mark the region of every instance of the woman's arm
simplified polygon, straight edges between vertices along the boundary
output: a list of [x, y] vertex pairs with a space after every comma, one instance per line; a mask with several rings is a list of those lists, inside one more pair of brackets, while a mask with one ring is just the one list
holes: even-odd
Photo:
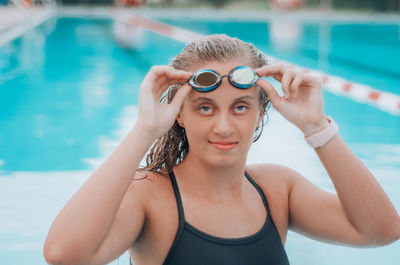
[[400, 219], [395, 209], [387, 196], [374, 177], [358, 158], [347, 146], [337, 134], [325, 146], [315, 149], [321, 161], [325, 167], [335, 187], [337, 194], [329, 193], [320, 189], [301, 176], [294, 172], [285, 172], [293, 177], [289, 196], [290, 212], [290, 225], [292, 229], [323, 240], [362, 246], [388, 244], [400, 238]]
[[[397, 240], [400, 236], [400, 218], [387, 196], [374, 177], [358, 158], [337, 134], [322, 147], [316, 148], [315, 150], [333, 182], [338, 195], [331, 194], [318, 188], [296, 173], [290, 173], [293, 177], [289, 200], [290, 216], [290, 222], [293, 227], [313, 236], [320, 238], [358, 245], [379, 244], [385, 244]], [[303, 132], [306, 137], [323, 130], [328, 124], [323, 109], [321, 82], [318, 78], [289, 70], [282, 65], [268, 65], [256, 71], [261, 75], [273, 77], [282, 83], [282, 89], [286, 96], [280, 97], [270, 83], [261, 79], [258, 83], [267, 93], [274, 108]]]
[[367, 244], [385, 244], [390, 243], [400, 238], [400, 220], [399, 215], [382, 188], [372, 174], [344, 142], [338, 134], [322, 147], [315, 150], [331, 179], [334, 185], [344, 211], [349, 220], [357, 232], [364, 236]]
[[[144, 224], [144, 213], [142, 205], [138, 202], [132, 207], [135, 214], [131, 215], [131, 221], [129, 227], [114, 227], [115, 235], [109, 235], [122, 200], [125, 193], [136, 171], [138, 165], [152, 141], [140, 128], [135, 127], [125, 138], [107, 159], [80, 188], [59, 214], [52, 225], [47, 237], [44, 249], [44, 255], [49, 264], [92, 264], [91, 260], [96, 254], [107, 237], [119, 237], [119, 240], [115, 240], [116, 248], [123, 252], [138, 236]], [[125, 212], [120, 212], [120, 222], [124, 223]], [[122, 229], [129, 230], [124, 233]]]
[[169, 85], [184, 81], [190, 77], [190, 73], [175, 70], [170, 67], [160, 66], [151, 69], [141, 85], [138, 121], [134, 127], [112, 153], [75, 194], [55, 219], [48, 234], [44, 248], [44, 255], [49, 264], [104, 264], [116, 258], [126, 250], [136, 239], [141, 231], [145, 221], [145, 212], [139, 196], [132, 191], [127, 193], [128, 188], [140, 162], [148, 149], [154, 141], [171, 127], [179, 110], [184, 98], [191, 89], [185, 86], [180, 89], [171, 104], [160, 104], [159, 99]]

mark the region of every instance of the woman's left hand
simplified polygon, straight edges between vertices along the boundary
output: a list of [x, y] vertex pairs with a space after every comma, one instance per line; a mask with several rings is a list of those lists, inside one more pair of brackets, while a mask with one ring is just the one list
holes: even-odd
[[284, 95], [280, 96], [272, 85], [267, 80], [260, 78], [256, 83], [264, 89], [271, 101], [273, 107], [284, 117], [299, 128], [303, 132], [306, 137], [323, 130], [328, 124], [323, 108], [322, 88], [322, 84], [319, 78], [314, 76], [290, 69], [286, 66], [277, 64], [278, 65], [267, 65], [255, 70], [260, 77], [272, 77], [281, 83], [282, 90]]

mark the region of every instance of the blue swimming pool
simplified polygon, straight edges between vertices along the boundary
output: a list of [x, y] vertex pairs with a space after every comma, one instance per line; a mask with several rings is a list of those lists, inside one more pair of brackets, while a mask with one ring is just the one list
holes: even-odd
[[[114, 38], [115, 26], [110, 19], [78, 18], [57, 17], [50, 20], [13, 41], [0, 47], [0, 257], [1, 264], [45, 264], [42, 254], [42, 245], [51, 222], [60, 209], [93, 169], [112, 149], [134, 122], [136, 117], [139, 84], [150, 67], [156, 64], [166, 64], [185, 44], [148, 32], [141, 32], [141, 44], [132, 49], [125, 48]], [[303, 66], [317, 69], [390, 92], [400, 94], [400, 71], [397, 63], [400, 59], [400, 22], [386, 23], [340, 22], [336, 21], [312, 22], [299, 22], [282, 26], [273, 21], [234, 21], [220, 19], [216, 21], [163, 18], [162, 21], [205, 34], [224, 33], [252, 42], [268, 54]], [[400, 117], [328, 92], [324, 92], [326, 113], [334, 117], [340, 127], [340, 134], [377, 177], [399, 211], [400, 208]], [[320, 186], [331, 190], [332, 186], [314, 154], [304, 143], [301, 134], [272, 111], [270, 120], [259, 143], [252, 147], [249, 157], [249, 163], [264, 161], [282, 163], [292, 167]], [[369, 265], [382, 263], [392, 265], [399, 264], [400, 242], [378, 249], [355, 249], [321, 243], [290, 232], [286, 248], [292, 264], [311, 265], [363, 264]], [[279, 36], [279, 31], [286, 28], [295, 29], [290, 36]], [[126, 264], [125, 259], [120, 259], [120, 264]], [[277, 142], [288, 143], [283, 146]], [[265, 154], [265, 145], [269, 151]]]

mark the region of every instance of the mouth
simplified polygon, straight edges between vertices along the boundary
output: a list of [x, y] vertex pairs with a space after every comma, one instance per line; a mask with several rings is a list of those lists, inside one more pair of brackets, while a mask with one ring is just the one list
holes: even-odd
[[229, 151], [233, 149], [237, 146], [238, 142], [230, 141], [231, 142], [214, 141], [209, 141], [209, 142], [213, 147], [219, 151]]

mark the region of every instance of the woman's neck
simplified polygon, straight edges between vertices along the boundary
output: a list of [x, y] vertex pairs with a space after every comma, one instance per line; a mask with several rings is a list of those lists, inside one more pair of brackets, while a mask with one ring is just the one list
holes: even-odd
[[190, 191], [191, 193], [206, 194], [222, 200], [228, 195], [232, 196], [232, 193], [241, 193], [244, 177], [245, 165], [245, 161], [242, 163], [237, 163], [237, 165], [228, 167], [211, 165], [203, 162], [188, 154], [188, 156], [179, 164], [173, 169], [174, 173], [178, 180], [181, 189], [185, 191]]

